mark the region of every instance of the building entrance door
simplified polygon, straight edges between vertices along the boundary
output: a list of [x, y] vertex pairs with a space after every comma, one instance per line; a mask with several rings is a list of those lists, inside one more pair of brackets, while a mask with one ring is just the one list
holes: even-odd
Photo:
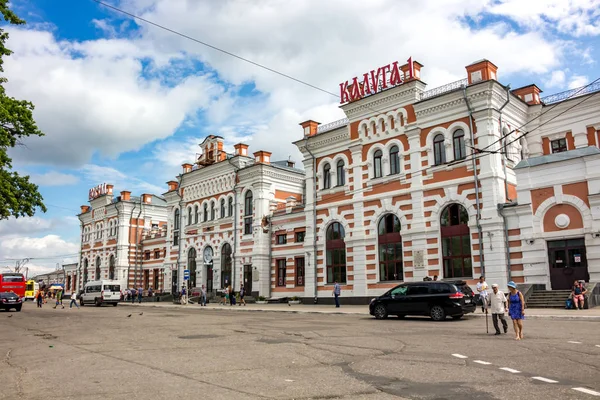
[[245, 292], [246, 295], [251, 296], [252, 294], [252, 283], [253, 279], [252, 272], [252, 265], [244, 265], [243, 281]]
[[209, 264], [205, 264], [205, 266], [207, 271], [206, 278], [206, 289], [207, 293], [212, 293], [213, 289], [213, 266], [212, 262]]
[[172, 270], [172, 283], [171, 294], [175, 295], [177, 294], [179, 290], [178, 281], [178, 271], [176, 270]]
[[551, 285], [553, 290], [566, 290], [572, 287], [575, 280], [582, 280], [589, 281], [589, 277], [584, 238], [574, 239], [550, 241], [547, 242], [548, 248], [548, 257], [550, 272]]

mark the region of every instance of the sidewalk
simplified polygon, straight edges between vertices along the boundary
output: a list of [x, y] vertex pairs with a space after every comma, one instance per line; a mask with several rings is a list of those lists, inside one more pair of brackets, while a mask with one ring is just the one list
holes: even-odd
[[[209, 304], [205, 307], [202, 307], [197, 304], [180, 305], [171, 303], [144, 302], [140, 304], [119, 303], [119, 306], [134, 307], [150, 307], [170, 309], [205, 310], [218, 310], [224, 312], [280, 312], [310, 314], [332, 314], [369, 316], [368, 305], [349, 305], [336, 308], [332, 305], [305, 305], [301, 304], [297, 305], [279, 304], [249, 304], [246, 306], [228, 306], [213, 304]], [[542, 319], [579, 320], [600, 321], [600, 307], [592, 309], [586, 310], [546, 309], [527, 309], [525, 314], [527, 319]], [[466, 314], [466, 318], [486, 317], [479, 309], [476, 313]]]

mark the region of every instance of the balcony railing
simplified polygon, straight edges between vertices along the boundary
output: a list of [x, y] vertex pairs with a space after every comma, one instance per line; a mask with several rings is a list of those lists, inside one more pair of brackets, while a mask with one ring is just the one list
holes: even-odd
[[431, 89], [421, 93], [420, 95], [420, 99], [423, 100], [443, 94], [463, 87], [468, 85], [468, 80], [469, 79], [465, 78], [460, 80], [449, 83], [442, 86]]
[[596, 82], [596, 83], [573, 89], [555, 94], [551, 95], [541, 98], [542, 102], [547, 105], [555, 103], [566, 100], [566, 99], [573, 98], [600, 91], [600, 81]]
[[319, 126], [317, 129], [317, 134], [327, 132], [341, 127], [347, 125], [349, 121], [348, 118], [344, 118], [339, 120]]

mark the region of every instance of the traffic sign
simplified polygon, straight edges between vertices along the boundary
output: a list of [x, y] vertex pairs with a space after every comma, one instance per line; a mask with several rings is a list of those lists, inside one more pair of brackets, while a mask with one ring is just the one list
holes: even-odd
[[185, 269], [184, 272], [184, 280], [189, 280], [190, 276], [190, 271], [187, 269]]

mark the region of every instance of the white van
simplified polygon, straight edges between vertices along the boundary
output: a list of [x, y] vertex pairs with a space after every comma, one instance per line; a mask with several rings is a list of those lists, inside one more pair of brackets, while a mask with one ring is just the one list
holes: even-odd
[[85, 284], [83, 293], [80, 296], [80, 305], [83, 306], [86, 304], [93, 304], [99, 307], [103, 304], [111, 304], [116, 307], [121, 298], [120, 287], [120, 282], [113, 280], [101, 280], [99, 281], [90, 281]]

